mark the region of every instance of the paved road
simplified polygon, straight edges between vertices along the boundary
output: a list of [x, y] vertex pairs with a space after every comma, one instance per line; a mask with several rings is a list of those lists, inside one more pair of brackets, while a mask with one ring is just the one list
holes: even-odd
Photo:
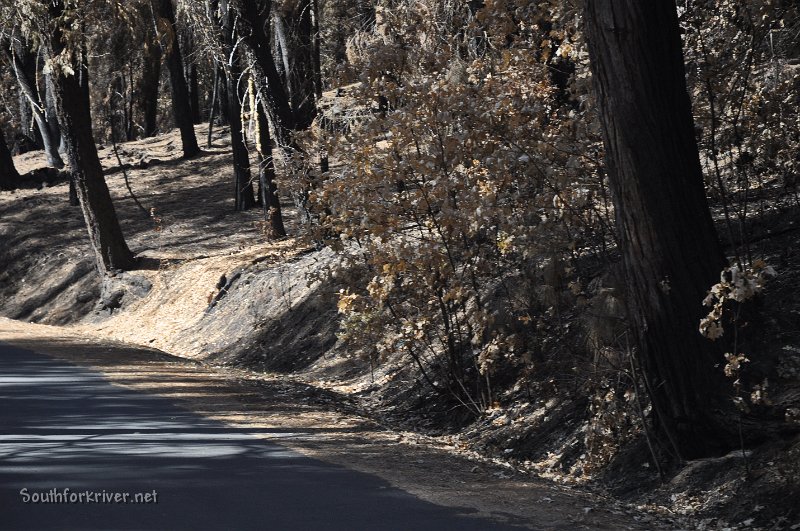
[[[55, 529], [104, 530], [124, 529], [313, 530], [492, 530], [519, 529], [422, 501], [376, 477], [321, 462], [257, 438], [253, 431], [231, 428], [177, 408], [164, 399], [113, 386], [98, 373], [0, 343], [0, 530]], [[37, 497], [55, 501], [85, 496], [87, 491], [94, 493], [92, 503], [34, 503]], [[106, 503], [117, 493], [132, 500], [138, 492], [143, 503]]]

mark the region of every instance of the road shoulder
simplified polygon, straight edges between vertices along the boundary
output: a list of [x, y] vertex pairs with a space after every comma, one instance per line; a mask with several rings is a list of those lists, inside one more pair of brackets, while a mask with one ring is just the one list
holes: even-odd
[[100, 372], [113, 384], [167, 398], [179, 407], [238, 428], [260, 429], [262, 437], [314, 458], [378, 476], [421, 499], [440, 505], [461, 508], [473, 514], [538, 529], [653, 529], [656, 523], [645, 514], [634, 514], [593, 493], [557, 485], [483, 459], [466, 455], [433, 439], [411, 433], [391, 431], [362, 416], [346, 398], [281, 375], [266, 375], [206, 366], [154, 350], [140, 348], [78, 333], [69, 329], [22, 323], [0, 317], [0, 342], [41, 353]]

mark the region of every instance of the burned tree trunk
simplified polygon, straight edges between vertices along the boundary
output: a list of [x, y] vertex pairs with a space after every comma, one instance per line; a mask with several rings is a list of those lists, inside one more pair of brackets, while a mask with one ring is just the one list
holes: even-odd
[[125, 241], [103, 174], [102, 168], [92, 134], [88, 77], [85, 50], [74, 50], [75, 43], [67, 49], [60, 24], [69, 23], [60, 19], [64, 12], [64, 2], [59, 0], [49, 5], [51, 20], [60, 22], [53, 24], [48, 40], [49, 56], [68, 58], [69, 69], [62, 67], [54, 69], [52, 76], [61, 132], [65, 142], [70, 165], [91, 243], [95, 252], [98, 269], [102, 275], [115, 270], [127, 270], [135, 266], [135, 260]]
[[684, 458], [712, 454], [730, 447], [735, 429], [722, 412], [732, 410], [720, 364], [720, 351], [698, 333], [699, 322], [704, 313], [701, 301], [726, 264], [707, 204], [686, 85], [680, 37], [675, 3], [667, 0], [585, 0], [585, 21], [595, 88], [606, 150], [606, 163], [612, 191], [630, 298], [631, 323], [638, 334], [639, 359], [651, 394], [658, 427]]
[[166, 43], [164, 51], [166, 58], [166, 63], [169, 71], [172, 94], [172, 103], [174, 118], [181, 135], [184, 157], [189, 158], [199, 154], [200, 150], [194, 130], [189, 91], [184, 73], [183, 62], [177, 31], [175, 15], [171, 0], [153, 0], [161, 27], [165, 33]]
[[146, 138], [154, 136], [157, 131], [157, 119], [159, 88], [161, 73], [161, 63], [162, 53], [156, 35], [149, 32], [142, 50], [142, 70], [138, 88], [138, 104], [142, 119], [142, 136]]
[[303, 0], [294, 5], [292, 10], [287, 14], [288, 24], [291, 29], [292, 40], [290, 48], [290, 69], [287, 76], [292, 87], [291, 96], [291, 104], [294, 116], [294, 127], [299, 130], [308, 129], [316, 115], [317, 86], [319, 79], [317, 70], [316, 43], [316, 3], [312, 0]]
[[274, 239], [286, 236], [286, 230], [283, 222], [280, 202], [275, 181], [275, 166], [272, 152], [274, 147], [269, 130], [269, 125], [267, 117], [262, 107], [254, 104], [257, 122], [256, 143], [258, 155], [260, 200], [264, 209], [265, 220], [269, 228], [269, 237]]
[[59, 169], [64, 167], [64, 163], [59, 153], [59, 137], [54, 135], [51, 129], [52, 119], [46, 115], [47, 105], [41, 100], [35, 81], [35, 57], [33, 53], [27, 50], [22, 50], [20, 45], [8, 50], [10, 61], [21, 92], [26, 98], [31, 110], [39, 132], [49, 166]]
[[251, 208], [255, 205], [255, 197], [251, 177], [249, 157], [243, 134], [243, 126], [241, 118], [241, 103], [238, 88], [238, 78], [241, 74], [237, 63], [226, 74], [227, 95], [228, 99], [227, 104], [229, 114], [233, 117], [230, 121], [230, 129], [234, 167], [234, 181], [235, 189], [234, 194], [236, 211], [242, 211]]
[[234, 188], [235, 210], [241, 211], [251, 208], [256, 204], [250, 168], [249, 155], [243, 134], [242, 105], [240, 96], [241, 92], [239, 82], [242, 76], [239, 55], [234, 49], [234, 14], [226, 0], [222, 0], [220, 4], [222, 16], [221, 20], [223, 45], [229, 60], [225, 70], [225, 90], [227, 113], [229, 118], [234, 167]]

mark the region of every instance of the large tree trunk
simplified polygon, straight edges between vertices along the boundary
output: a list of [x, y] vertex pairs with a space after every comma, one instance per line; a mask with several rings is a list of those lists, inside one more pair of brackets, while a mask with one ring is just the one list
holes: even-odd
[[104, 274], [114, 270], [127, 270], [133, 267], [135, 263], [134, 257], [126, 243], [103, 175], [102, 168], [92, 136], [88, 85], [78, 83], [77, 75], [67, 76], [59, 73], [55, 78], [59, 101], [59, 116], [71, 169], [91, 241], [95, 252], [99, 271]]
[[289, 47], [287, 33], [285, 26], [284, 19], [279, 13], [274, 13], [273, 18], [274, 43], [273, 56], [274, 60], [281, 79], [283, 82], [290, 99], [292, 91], [290, 72], [291, 72], [291, 62], [289, 56]]
[[13, 159], [2, 132], [0, 132], [0, 189], [5, 190], [10, 190], [15, 189], [19, 180], [20, 180], [20, 176], [15, 167], [13, 161]]
[[218, 89], [219, 93], [217, 97], [217, 102], [219, 113], [218, 123], [222, 126], [228, 125], [232, 119], [229, 115], [229, 112], [227, 104], [227, 85], [225, 82], [225, 72], [223, 67], [218, 67], [216, 76], [219, 76], [219, 84]]
[[698, 333], [699, 322], [704, 313], [701, 302], [726, 263], [707, 205], [687, 89], [675, 2], [668, 0], [585, 0], [585, 22], [595, 89], [606, 149], [606, 162], [613, 196], [628, 286], [631, 323], [638, 334], [639, 358], [653, 402], [658, 427], [685, 458], [711, 454], [729, 447], [734, 428], [722, 411], [730, 411], [730, 384], [723, 381], [720, 350]]
[[35, 125], [35, 121], [33, 117], [32, 110], [28, 98], [19, 90], [17, 99], [21, 128], [24, 136], [15, 146], [15, 153], [19, 154], [27, 152], [31, 150], [42, 149], [43, 145], [38, 129]]
[[47, 121], [49, 133], [51, 137], [51, 141], [58, 146], [57, 148], [59, 155], [66, 154], [66, 146], [61, 135], [60, 128], [57, 117], [56, 100], [54, 94], [54, 90], [52, 77], [49, 73], [45, 75], [45, 80], [46, 94], [45, 92]]
[[[56, 90], [52, 74], [48, 73], [45, 78], [46, 82], [46, 90], [48, 126], [52, 140], [58, 139], [58, 154], [65, 157], [67, 153], [67, 147], [65, 139], [61, 132], [58, 116]], [[70, 173], [68, 201], [71, 206], [76, 207], [80, 205], [75, 177], [74, 173]]]
[[176, 125], [180, 130], [183, 147], [183, 152], [185, 159], [201, 153], [194, 130], [189, 91], [184, 73], [182, 57], [179, 42], [174, 11], [171, 0], [154, 0], [158, 15], [166, 32], [167, 43], [165, 51], [166, 55], [166, 63], [169, 70], [172, 94], [172, 106]]
[[[78, 50], [64, 50], [61, 28], [55, 26], [50, 37], [50, 57], [68, 56], [73, 73], [65, 72], [65, 68], [56, 68], [53, 73], [54, 95], [56, 99], [60, 127], [67, 149], [68, 158], [99, 271], [102, 275], [115, 270], [128, 270], [134, 266], [135, 260], [125, 241], [103, 174], [102, 168], [92, 134], [88, 77], [88, 69], [84, 61], [78, 59]], [[56, 20], [64, 13], [63, 1], [56, 1], [49, 7], [52, 18]], [[86, 58], [86, 53], [80, 53], [81, 58]]]

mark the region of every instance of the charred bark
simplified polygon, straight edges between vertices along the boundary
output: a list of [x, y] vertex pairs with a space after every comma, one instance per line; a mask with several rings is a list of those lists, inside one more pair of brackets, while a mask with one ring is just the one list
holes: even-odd
[[245, 143], [241, 118], [241, 103], [237, 85], [238, 79], [241, 74], [237, 66], [226, 73], [226, 79], [229, 114], [234, 117], [230, 122], [230, 130], [233, 155], [235, 192], [234, 190], [235, 210], [240, 211], [252, 208], [255, 204], [255, 197], [252, 183], [248, 151]]
[[286, 232], [282, 217], [281, 207], [275, 181], [275, 167], [272, 152], [274, 147], [269, 130], [269, 125], [267, 117], [262, 107], [257, 105], [257, 140], [259, 168], [259, 181], [260, 197], [264, 210], [265, 219], [269, 228], [269, 237], [275, 239], [286, 236]]
[[294, 42], [290, 49], [292, 58], [289, 78], [292, 79], [293, 90], [291, 94], [291, 103], [294, 116], [294, 127], [298, 130], [304, 130], [310, 126], [316, 115], [316, 107], [318, 76], [317, 72], [315, 17], [316, 3], [312, 0], [305, 0], [297, 3], [289, 16], [293, 31]]
[[47, 124], [52, 143], [56, 145], [59, 155], [66, 153], [66, 146], [61, 135], [60, 128], [57, 117], [56, 100], [54, 94], [54, 88], [52, 78], [50, 74], [45, 74], [45, 84], [46, 90], [45, 95]]
[[737, 444], [736, 421], [732, 422], [730, 388], [717, 365], [722, 361], [719, 349], [698, 333], [698, 324], [705, 311], [700, 303], [726, 263], [707, 204], [686, 85], [680, 37], [675, 3], [667, 0], [644, 2], [636, 0], [585, 0], [585, 22], [596, 96], [602, 124], [608, 170], [628, 285], [631, 324], [638, 335], [638, 356], [649, 388], [659, 431], [670, 439], [683, 458], [715, 454]]

